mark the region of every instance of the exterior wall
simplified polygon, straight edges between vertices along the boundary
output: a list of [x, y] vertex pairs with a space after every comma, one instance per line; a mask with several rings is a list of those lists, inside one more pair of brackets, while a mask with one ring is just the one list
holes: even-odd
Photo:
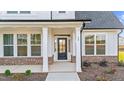
[[35, 20], [39, 19], [46, 20], [50, 20], [51, 18], [54, 19], [75, 19], [75, 11], [66, 11], [66, 13], [60, 13], [57, 11], [52, 11], [52, 14], [51, 11], [31, 11], [31, 13], [29, 14], [20, 14], [18, 10], [18, 14], [7, 14], [7, 11], [0, 11], [0, 19], [7, 19], [5, 20], [10, 19], [21, 19], [26, 20], [31, 19]]
[[103, 34], [106, 35], [106, 54], [103, 56], [118, 56], [118, 34], [119, 30], [109, 30], [105, 29], [107, 30], [84, 30], [83, 34], [82, 35], [82, 46], [83, 44], [82, 49], [82, 56], [85, 56], [85, 45], [84, 47], [85, 40], [84, 36], [87, 34], [97, 34], [95, 35], [99, 34]]
[[118, 62], [118, 57], [116, 56], [82, 56], [83, 61], [94, 62], [99, 62], [105, 60], [108, 62]]
[[[1, 57], [0, 60], [0, 65], [42, 65], [43, 63], [43, 57], [9, 57], [11, 58], [7, 57]], [[51, 64], [53, 63], [53, 57], [48, 57], [48, 61], [50, 65]]]
[[75, 11], [67, 11], [64, 13], [59, 13], [59, 11], [53, 11], [52, 14], [52, 19], [75, 19]]
[[7, 19], [5, 20], [10, 19], [25, 19], [26, 20], [31, 19], [35, 20], [39, 19], [46, 20], [51, 19], [51, 12], [49, 11], [41, 11], [43, 12], [39, 11], [31, 11], [31, 14], [7, 14], [6, 11], [0, 11], [0, 19]]
[[[82, 35], [82, 56], [83, 60], [90, 60], [88, 61], [92, 62], [90, 61], [95, 62], [105, 59], [110, 62], [117, 62], [118, 47], [117, 36], [117, 30], [84, 30], [83, 34]], [[20, 33], [29, 35], [33, 33], [40, 33], [42, 37], [42, 34], [42, 28], [38, 27], [16, 27], [18, 28], [11, 27], [7, 27], [5, 28], [0, 28], [0, 46], [0, 62], [1, 66], [3, 64], [42, 64], [43, 60], [43, 56], [42, 51], [43, 51], [42, 46], [44, 44], [41, 44], [41, 56], [39, 57], [31, 57], [31, 55], [29, 55], [29, 52], [27, 57], [17, 57], [17, 54], [14, 55], [14, 57], [3, 57], [3, 40], [2, 35], [7, 33], [10, 34], [14, 34], [16, 40], [16, 34], [20, 34]], [[76, 49], [76, 45], [75, 47], [76, 41], [74, 41], [75, 35], [75, 29], [73, 28], [49, 28], [48, 35], [48, 58], [49, 64], [53, 63], [54, 59], [55, 61], [54, 44], [55, 35], [70, 35], [71, 45], [70, 50], [71, 50], [69, 54], [71, 62], [76, 62], [76, 53], [75, 55]], [[85, 54], [84, 38], [85, 34], [105, 34], [106, 36], [106, 55], [101, 55], [103, 56], [97, 55], [90, 56], [86, 55]], [[16, 52], [16, 47], [15, 50], [14, 52]], [[42, 41], [43, 37], [41, 40], [41, 43]], [[16, 45], [17, 44], [13, 45], [16, 46]]]
[[[86, 61], [89, 62], [99, 62], [105, 60], [108, 62], [118, 62], [118, 57], [116, 56], [82, 56], [82, 62]], [[72, 61], [70, 62], [75, 63], [76, 61], [76, 57], [74, 56], [72, 56]]]
[[[104, 59], [108, 61], [109, 62], [118, 62], [118, 56], [117, 58], [118, 54], [118, 32], [116, 32], [120, 30], [85, 30], [82, 35], [83, 35], [82, 38], [82, 46], [83, 44], [82, 49], [82, 59], [83, 61], [87, 60], [89, 62], [98, 62], [104, 60]], [[85, 55], [85, 46], [84, 45], [85, 41], [84, 36], [87, 34], [105, 34], [106, 36], [106, 47], [105, 51], [106, 49], [106, 54], [104, 55]], [[75, 60], [74, 58], [73, 60]]]
[[124, 37], [119, 37], [119, 45], [124, 45]]

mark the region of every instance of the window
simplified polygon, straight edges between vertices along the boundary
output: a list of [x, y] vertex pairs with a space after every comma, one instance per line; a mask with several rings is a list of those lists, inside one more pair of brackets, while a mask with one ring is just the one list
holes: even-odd
[[18, 56], [27, 56], [27, 34], [17, 34], [17, 46], [18, 52]]
[[89, 35], [85, 37], [85, 54], [88, 55], [93, 55], [94, 53], [94, 35]]
[[96, 38], [96, 54], [101, 55], [105, 54], [105, 35], [97, 35]]
[[32, 12], [30, 11], [20, 11], [20, 14], [30, 14]]
[[7, 11], [7, 14], [18, 14], [18, 11]]
[[31, 34], [31, 56], [41, 56], [41, 35], [39, 34]]
[[86, 35], [85, 38], [85, 54], [88, 55], [105, 55], [105, 49], [106, 43], [105, 45], [106, 40], [105, 37], [106, 39], [105, 35], [100, 34], [98, 35]]
[[59, 13], [66, 13], [66, 11], [59, 11]]
[[4, 34], [3, 36], [4, 50], [4, 56], [13, 56], [13, 34]]

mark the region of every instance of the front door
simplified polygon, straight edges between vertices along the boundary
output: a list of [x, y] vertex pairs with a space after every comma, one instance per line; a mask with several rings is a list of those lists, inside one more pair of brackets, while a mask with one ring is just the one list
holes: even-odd
[[58, 38], [58, 60], [67, 60], [67, 38]]

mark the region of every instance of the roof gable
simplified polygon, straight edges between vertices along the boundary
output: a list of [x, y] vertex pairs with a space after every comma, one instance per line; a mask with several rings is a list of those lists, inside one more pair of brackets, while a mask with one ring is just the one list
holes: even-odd
[[76, 20], [83, 19], [91, 19], [92, 20], [91, 23], [87, 24], [86, 23], [86, 28], [117, 28], [115, 29], [120, 28], [124, 28], [124, 26], [111, 11], [76, 11], [75, 14], [75, 18]]

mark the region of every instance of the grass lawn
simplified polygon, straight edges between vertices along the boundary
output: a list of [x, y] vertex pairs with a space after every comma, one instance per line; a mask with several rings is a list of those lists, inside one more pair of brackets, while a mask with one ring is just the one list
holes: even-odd
[[123, 52], [119, 52], [119, 61], [123, 60], [124, 62], [124, 50]]

